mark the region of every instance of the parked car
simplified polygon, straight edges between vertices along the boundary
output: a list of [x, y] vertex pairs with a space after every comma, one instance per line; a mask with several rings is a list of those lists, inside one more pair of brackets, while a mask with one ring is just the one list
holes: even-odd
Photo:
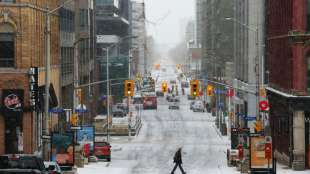
[[11, 174], [19, 174], [17, 173], [26, 174], [49, 174], [49, 173], [46, 169], [43, 160], [39, 157], [34, 155], [22, 154], [8, 154], [6, 155], [1, 155], [0, 158], [0, 173]]
[[177, 102], [172, 102], [174, 103], [170, 103], [168, 108], [171, 109], [179, 109], [180, 107], [179, 108], [179, 103]]
[[195, 112], [205, 112], [205, 109], [203, 101], [199, 100], [195, 101], [195, 102], [192, 109], [194, 113]]
[[44, 161], [44, 163], [46, 170], [48, 170], [50, 174], [63, 174], [63, 173], [60, 167], [57, 163], [58, 162], [50, 161]]
[[110, 143], [109, 143], [105, 141], [101, 142], [95, 142], [94, 145], [94, 154], [99, 160], [106, 159], [107, 161], [111, 161], [111, 147]]

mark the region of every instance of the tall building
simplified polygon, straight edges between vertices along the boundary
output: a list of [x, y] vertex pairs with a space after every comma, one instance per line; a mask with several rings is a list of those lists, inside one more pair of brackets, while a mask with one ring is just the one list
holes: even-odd
[[278, 160], [296, 170], [302, 170], [306, 168], [310, 168], [310, 112], [309, 106], [310, 82], [310, 54], [309, 50], [310, 14], [310, 0], [283, 0], [281, 1], [266, 1], [266, 13], [267, 24], [266, 53], [267, 57], [266, 66], [268, 71], [267, 78], [269, 82], [268, 92], [268, 96], [270, 104], [270, 116], [275, 155]]
[[[100, 73], [99, 80], [106, 80], [106, 75], [107, 57], [109, 57], [109, 79], [121, 79], [128, 78], [128, 65], [130, 45], [131, 40], [130, 35], [130, 30], [129, 28], [130, 24], [129, 20], [130, 8], [129, 0], [96, 0], [95, 7], [96, 31], [97, 39], [97, 43], [96, 45], [97, 49], [96, 53], [97, 61], [96, 65], [97, 65]], [[112, 82], [114, 83], [111, 89], [111, 93], [114, 97], [116, 101], [121, 101], [123, 97], [123, 87], [120, 83], [124, 80], [116, 80]], [[103, 103], [106, 98], [107, 91], [106, 84], [100, 84], [100, 95], [96, 98], [99, 102]], [[98, 107], [101, 113], [105, 112], [102, 106]], [[109, 49], [108, 53], [106, 48], [110, 48]]]
[[258, 103], [261, 99], [257, 96], [257, 92], [261, 86], [262, 87], [264, 83], [262, 74], [264, 73], [263, 67], [262, 65], [265, 60], [264, 48], [265, 42], [265, 5], [264, 1], [235, 0], [234, 3], [234, 14], [225, 21], [233, 24], [234, 37], [233, 41], [234, 45], [233, 59], [234, 65], [235, 77], [233, 82], [233, 86], [238, 89], [245, 89], [236, 91], [236, 96], [234, 101], [235, 105], [235, 113], [237, 113], [234, 122], [234, 126], [249, 127], [251, 132], [254, 132], [254, 124], [255, 120], [245, 120], [237, 115], [245, 115], [249, 117], [255, 117], [259, 118]]
[[[26, 153], [30, 154], [40, 150], [42, 146], [41, 136], [42, 134], [43, 120], [51, 118], [43, 116], [44, 106], [45, 70], [45, 28], [46, 24], [45, 15], [45, 8], [53, 9], [59, 4], [58, 0], [53, 1], [47, 0], [34, 1], [28, 0], [21, 1], [9, 0], [4, 1], [0, 1], [0, 72], [1, 76], [0, 81], [1, 108], [0, 117], [0, 154], [9, 153]], [[60, 65], [59, 24], [57, 15], [51, 15], [50, 26], [51, 44], [51, 68], [50, 72], [51, 78], [50, 91], [50, 108], [57, 106], [60, 92]], [[33, 72], [28, 71], [33, 67], [38, 67], [38, 93], [39, 103], [36, 103], [38, 107], [34, 110], [31, 106], [30, 97], [34, 93], [31, 93], [30, 83], [37, 80], [32, 76]], [[58, 125], [51, 124], [51, 129]]]
[[[77, 86], [86, 85], [94, 81], [95, 81], [97, 73], [95, 71], [95, 57], [94, 59], [95, 52], [94, 11], [94, 4], [93, 0], [80, 0], [72, 2], [60, 9], [59, 13], [60, 15], [60, 31], [61, 61], [62, 71], [61, 75], [62, 83], [62, 107], [66, 109], [72, 109], [75, 100], [74, 93], [74, 73], [78, 74]], [[92, 116], [96, 115], [94, 107], [96, 102], [93, 99], [97, 87], [87, 86], [82, 88], [82, 99], [76, 103], [85, 105], [89, 112], [87, 113], [88, 117], [84, 121], [90, 122]], [[77, 63], [78, 71], [74, 67], [74, 63]], [[60, 1], [65, 2], [65, 0]]]
[[132, 1], [131, 4], [130, 22], [131, 24], [130, 28], [132, 37], [133, 36], [137, 36], [137, 38], [132, 38], [132, 46], [131, 50], [133, 58], [131, 65], [132, 65], [131, 73], [135, 75], [139, 74], [143, 76], [147, 71], [147, 55], [146, 51], [147, 45], [146, 29], [145, 22], [145, 6], [144, 2], [138, 2]]

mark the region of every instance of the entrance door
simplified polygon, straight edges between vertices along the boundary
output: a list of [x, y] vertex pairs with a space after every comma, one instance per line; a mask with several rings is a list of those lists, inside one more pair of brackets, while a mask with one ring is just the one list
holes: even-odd
[[306, 154], [305, 152], [306, 156], [306, 167], [310, 168], [310, 112], [306, 112], [305, 117], [305, 144]]
[[18, 147], [18, 141], [20, 130], [22, 130], [21, 127], [21, 117], [13, 116], [9, 117], [6, 117], [5, 120], [5, 153], [8, 154], [15, 154], [20, 153]]

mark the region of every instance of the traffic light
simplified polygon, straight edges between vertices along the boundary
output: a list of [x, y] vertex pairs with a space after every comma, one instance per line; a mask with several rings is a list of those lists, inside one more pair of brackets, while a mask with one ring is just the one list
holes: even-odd
[[77, 126], [78, 121], [78, 117], [77, 114], [73, 113], [75, 114], [72, 114], [70, 118], [70, 122], [72, 126]]
[[167, 83], [165, 82], [163, 83], [162, 84], [162, 92], [166, 93], [167, 91]]
[[124, 90], [125, 88], [124, 94], [126, 97], [133, 96], [134, 96], [134, 89], [135, 85], [134, 80], [125, 80], [125, 85]]
[[213, 88], [214, 89], [212, 85], [207, 85], [207, 96], [213, 96], [214, 94], [213, 90], [214, 92]]
[[190, 93], [192, 97], [193, 95], [195, 97], [199, 95], [199, 81], [197, 80], [192, 80], [191, 83], [191, 88], [190, 92], [192, 93]]

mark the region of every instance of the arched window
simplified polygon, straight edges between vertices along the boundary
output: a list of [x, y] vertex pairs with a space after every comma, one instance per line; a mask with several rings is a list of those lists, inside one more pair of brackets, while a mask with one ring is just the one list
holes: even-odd
[[14, 67], [15, 63], [15, 34], [14, 29], [10, 24], [6, 23], [2, 24], [0, 24], [0, 67]]

